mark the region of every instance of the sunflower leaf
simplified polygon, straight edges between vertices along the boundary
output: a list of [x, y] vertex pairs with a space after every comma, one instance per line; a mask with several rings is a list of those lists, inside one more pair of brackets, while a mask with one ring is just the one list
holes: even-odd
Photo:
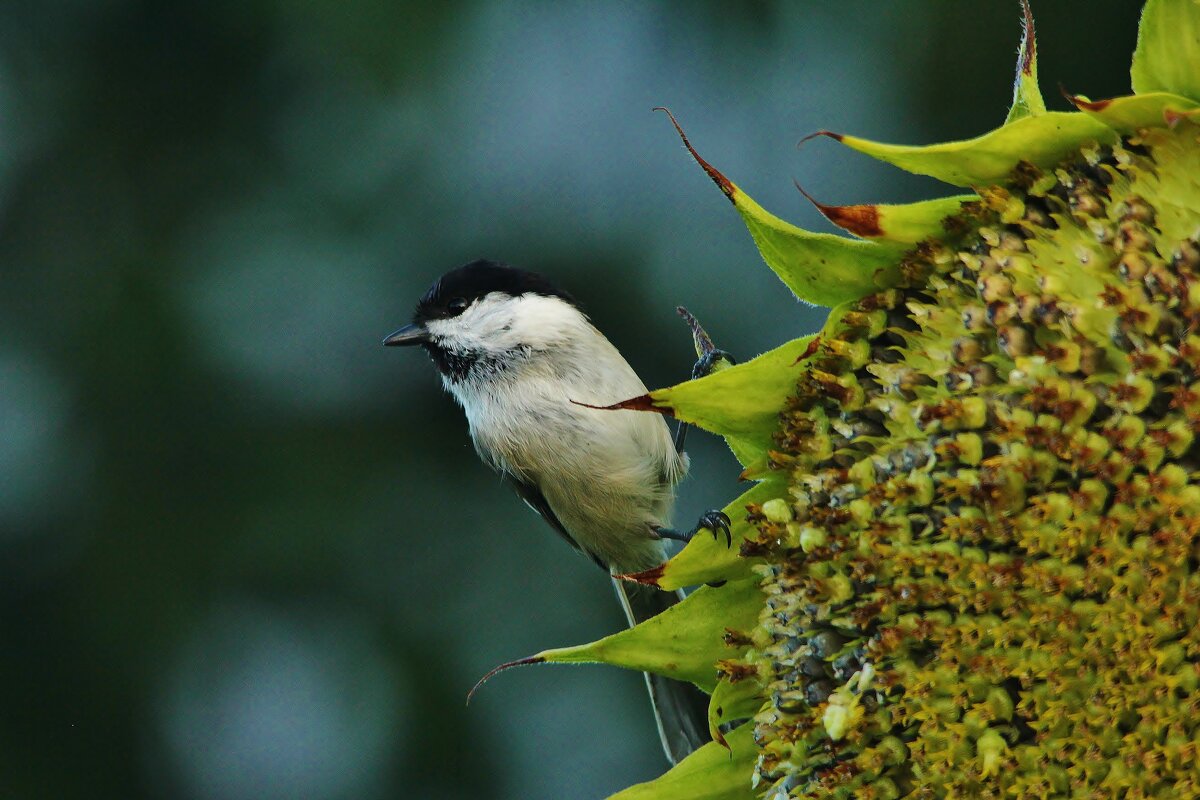
[[724, 509], [731, 521], [731, 544], [721, 536], [714, 537], [702, 532], [697, 535], [678, 553], [666, 563], [647, 571], [625, 577], [664, 589], [677, 589], [716, 581], [745, 579], [752, 575], [752, 568], [756, 561], [740, 556], [740, 549], [748, 534], [756, 530], [746, 519], [746, 506], [753, 504], [760, 505], [769, 500], [783, 496], [785, 491], [781, 480], [774, 476], [748, 490]]
[[609, 800], [742, 800], [751, 800], [758, 796], [749, 781], [750, 768], [757, 756], [750, 725], [744, 725], [731, 733], [727, 738], [729, 750], [715, 742], [708, 743], [655, 780], [633, 786], [610, 797]]
[[1081, 113], [1048, 112], [1035, 116], [1023, 117], [973, 139], [923, 146], [910, 146], [881, 143], [828, 131], [819, 131], [811, 136], [828, 136], [855, 150], [913, 173], [927, 175], [953, 185], [973, 186], [1004, 181], [1020, 161], [1028, 161], [1040, 167], [1052, 167], [1087, 142], [1115, 143], [1117, 134], [1105, 124]]
[[599, 663], [653, 673], [692, 683], [710, 694], [717, 684], [716, 662], [733, 654], [723, 637], [726, 627], [748, 631], [756, 624], [763, 602], [757, 578], [727, 583], [719, 587], [703, 586], [678, 604], [636, 626], [584, 645], [547, 650], [515, 663]]
[[663, 389], [652, 391], [647, 396], [652, 408], [715, 433], [755, 444], [764, 452], [777, 425], [777, 417], [784, 399], [793, 392], [801, 371], [800, 362], [815, 351], [815, 335], [809, 335], [792, 341], [744, 363]]
[[914, 244], [929, 238], [938, 238], [945, 232], [942, 223], [944, 219], [959, 212], [963, 203], [979, 199], [976, 195], [959, 195], [904, 204], [861, 204], [840, 206], [821, 204], [803, 190], [799, 190], [831, 222], [859, 238], [882, 240], [903, 244]]
[[745, 223], [764, 261], [799, 299], [812, 304], [829, 306], [860, 298], [879, 289], [894, 285], [900, 279], [896, 261], [903, 248], [887, 242], [855, 241], [836, 235], [806, 231], [775, 216], [762, 207], [697, 153], [672, 115], [671, 120], [688, 151], [733, 204]]
[[1181, 95], [1200, 102], [1200, 70], [1196, 69], [1200, 61], [1200, 4], [1193, 0], [1147, 0], [1140, 20], [1137, 44], [1131, 66], [1131, 84], [1135, 94], [1166, 92]]
[[1068, 95], [1068, 99], [1080, 110], [1122, 134], [1130, 134], [1141, 128], [1163, 125], [1165, 120], [1169, 120], [1171, 114], [1186, 114], [1200, 107], [1200, 103], [1179, 95], [1165, 92], [1155, 92], [1094, 101], [1082, 95]]
[[1037, 70], [1037, 59], [1034, 21], [1028, 0], [1022, 0], [1024, 24], [1014, 84], [1013, 101], [1005, 122], [1010, 123], [1018, 119], [1046, 113], [1046, 107], [1038, 85]]

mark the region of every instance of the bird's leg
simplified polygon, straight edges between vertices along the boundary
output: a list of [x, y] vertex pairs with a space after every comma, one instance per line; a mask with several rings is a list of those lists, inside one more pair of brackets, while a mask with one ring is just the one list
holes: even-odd
[[729, 517], [724, 513], [718, 510], [710, 510], [703, 513], [696, 524], [690, 531], [682, 532], [670, 528], [658, 526], [653, 527], [654, 532], [659, 538], [680, 541], [685, 543], [690, 541], [700, 530], [708, 530], [716, 540], [719, 534], [723, 534], [727, 541], [727, 547], [732, 545], [731, 523]]
[[[691, 372], [691, 379], [698, 379], [736, 364], [735, 359], [728, 353], [715, 347], [714, 343], [695, 317], [685, 308], [681, 306], [676, 309], [691, 329], [698, 358]], [[718, 509], [704, 512], [691, 531], [683, 532], [664, 527], [655, 527], [654, 531], [660, 538], [688, 542], [701, 530], [708, 530], [716, 540], [721, 533], [726, 538], [728, 547], [733, 544], [729, 517]], [[686, 422], [680, 421], [677, 426], [674, 442], [676, 451], [681, 457], [684, 452], [684, 445], [689, 426]]]
[[[687, 323], [692, 332], [694, 344], [698, 356], [691, 373], [691, 379], [697, 379], [736, 364], [736, 360], [727, 352], [716, 348], [712, 340], [697, 320], [686, 308], [679, 306], [676, 311]], [[682, 456], [686, 437], [690, 425], [680, 420], [677, 425], [674, 441], [676, 452]]]

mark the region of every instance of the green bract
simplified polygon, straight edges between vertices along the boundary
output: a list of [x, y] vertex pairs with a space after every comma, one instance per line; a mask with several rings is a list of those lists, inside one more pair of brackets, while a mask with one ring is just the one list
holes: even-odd
[[1149, 0], [1132, 66], [1134, 95], [1100, 102], [1074, 96], [1075, 112], [1047, 112], [1037, 89], [1032, 19], [1027, 15], [1011, 113], [1003, 126], [974, 140], [907, 148], [832, 135], [861, 153], [974, 190], [972, 194], [904, 206], [819, 206], [859, 240], [807, 233], [767, 213], [707, 162], [695, 156], [740, 212], [763, 258], [801, 300], [835, 306], [821, 332], [734, 367], [620, 405], [674, 415], [725, 436], [756, 485], [727, 509], [735, 523], [732, 549], [701, 535], [664, 566], [629, 578], [669, 588], [714, 582], [659, 618], [586, 646], [545, 652], [535, 660], [598, 661], [683, 678], [710, 692], [712, 741], [658, 779], [616, 795], [625, 800], [712, 798], [1200, 797], [1200, 385], [1200, 2]]

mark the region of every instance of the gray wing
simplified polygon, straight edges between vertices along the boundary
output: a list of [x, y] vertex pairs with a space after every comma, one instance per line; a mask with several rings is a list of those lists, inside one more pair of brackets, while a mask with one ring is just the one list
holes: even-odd
[[506, 482], [511, 485], [528, 506], [538, 513], [550, 526], [554, 530], [577, 551], [587, 556], [605, 571], [609, 569], [596, 555], [583, 548], [566, 529], [559, 519], [538, 487], [534, 484], [502, 470], [501, 474]]

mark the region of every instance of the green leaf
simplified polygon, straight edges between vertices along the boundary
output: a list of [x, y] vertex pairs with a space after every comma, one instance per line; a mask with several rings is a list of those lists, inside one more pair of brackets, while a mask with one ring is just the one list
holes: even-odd
[[856, 241], [830, 234], [808, 232], [785, 221], [768, 212], [697, 153], [672, 115], [671, 120], [688, 151], [733, 204], [743, 219], [763, 259], [799, 299], [813, 304], [830, 306], [860, 298], [880, 289], [894, 285], [900, 279], [897, 258], [904, 249], [889, 243]]
[[740, 547], [746, 536], [756, 530], [746, 519], [746, 505], [761, 504], [772, 499], [785, 496], [786, 490], [782, 476], [774, 475], [750, 489], [723, 509], [731, 521], [732, 544], [728, 544], [723, 537], [714, 537], [703, 533], [694, 537], [682, 550], [664, 564], [647, 571], [628, 576], [632, 579], [664, 589], [677, 589], [716, 581], [745, 579], [752, 575], [752, 566], [757, 561], [740, 556]]
[[1067, 98], [1080, 110], [1122, 134], [1132, 133], [1141, 128], [1160, 127], [1169, 121], [1171, 114], [1186, 114], [1200, 108], [1200, 103], [1178, 95], [1164, 92], [1154, 92], [1096, 101], [1092, 101], [1082, 95], [1071, 95]]
[[800, 337], [744, 363], [607, 407], [613, 409], [631, 409], [663, 413], [726, 437], [740, 439], [750, 448], [757, 448], [759, 455], [766, 455], [779, 422], [779, 416], [787, 399], [795, 393], [797, 383], [810, 358], [820, 350], [821, 339], [836, 328], [846, 313], [855, 306], [848, 301], [831, 308], [820, 333]]
[[[794, 340], [744, 363], [695, 379], [648, 393], [649, 405], [682, 421], [694, 424], [711, 432], [741, 440], [765, 453], [778, 422], [778, 416], [787, 397], [793, 394], [802, 369], [800, 362], [815, 351], [815, 334]], [[628, 402], [617, 407], [632, 407]]]
[[897, 260], [903, 249], [881, 243], [850, 240], [837, 235], [805, 231], [770, 214], [746, 194], [739, 191], [733, 199], [763, 259], [798, 298], [812, 304], [830, 306], [857, 299], [897, 283], [899, 279]]
[[1147, 0], [1140, 21], [1137, 44], [1131, 65], [1131, 84], [1136, 95], [1157, 92], [1174, 93], [1200, 102], [1200, 0]]
[[866, 239], [878, 239], [903, 244], [913, 244], [931, 238], [937, 238], [944, 234], [943, 220], [958, 213], [963, 203], [978, 200], [978, 196], [972, 194], [947, 197], [896, 205], [882, 204], [863, 204], [840, 206], [826, 205], [818, 202], [797, 185], [801, 192], [827, 219], [855, 236]]
[[1019, 52], [1012, 105], [1006, 119], [1006, 124], [1028, 116], [1034, 116], [1046, 113], [1046, 107], [1038, 85], [1036, 43], [1034, 21], [1028, 0], [1022, 0], [1022, 4], [1024, 19], [1023, 34]]
[[743, 467], [761, 463], [767, 454], [783, 403], [794, 390], [801, 373], [799, 363], [817, 348], [816, 334], [794, 340], [742, 364], [722, 368], [706, 376], [600, 408], [606, 410], [627, 410], [652, 411], [676, 418], [724, 436]]
[[957, 186], [972, 186], [1002, 182], [1021, 161], [1028, 161], [1040, 167], [1052, 167], [1088, 142], [1114, 143], [1118, 137], [1108, 126], [1082, 113], [1048, 112], [1040, 115], [1023, 117], [974, 139], [924, 146], [909, 146], [878, 143], [852, 136], [823, 131], [811, 135], [828, 136], [855, 150], [913, 173], [927, 175]]
[[[761, 475], [786, 399], [794, 393], [805, 360], [817, 352], [821, 335], [809, 335], [788, 343], [750, 361], [615, 405], [611, 408], [657, 410], [726, 437], [741, 463]], [[627, 577], [666, 589], [680, 588], [719, 580], [736, 579], [749, 575], [753, 561], [740, 556], [740, 545], [754, 528], [745, 522], [745, 507], [785, 495], [775, 473], [768, 472], [762, 481], [724, 509], [731, 520], [732, 546], [708, 536], [696, 536], [678, 554], [663, 565]], [[842, 304], [831, 310], [822, 331], [834, 329], [852, 304]]]
[[756, 678], [751, 677], [733, 682], [724, 677], [719, 681], [710, 699], [709, 714], [710, 734], [715, 742], [728, 744], [728, 740], [721, 732], [719, 728], [723, 724], [736, 720], [754, 716], [763, 706], [764, 700], [762, 686]]
[[747, 724], [730, 733], [727, 739], [730, 750], [715, 742], [706, 744], [657, 779], [631, 787], [610, 797], [609, 800], [753, 800], [758, 794], [751, 786], [752, 766], [758, 754], [753, 740], [753, 725]]
[[651, 672], [694, 684], [710, 694], [717, 684], [716, 662], [734, 654], [723, 640], [725, 629], [750, 630], [756, 625], [764, 601], [756, 579], [728, 583], [719, 587], [704, 586], [692, 593], [683, 601], [660, 614], [633, 627], [588, 644], [545, 651], [511, 665], [535, 663], [602, 663], [640, 671]]
[[753, 439], [749, 439], [732, 436], [726, 436], [725, 440], [731, 451], [741, 465], [748, 468], [756, 464], [762, 464], [765, 460], [765, 453], [762, 442]]

